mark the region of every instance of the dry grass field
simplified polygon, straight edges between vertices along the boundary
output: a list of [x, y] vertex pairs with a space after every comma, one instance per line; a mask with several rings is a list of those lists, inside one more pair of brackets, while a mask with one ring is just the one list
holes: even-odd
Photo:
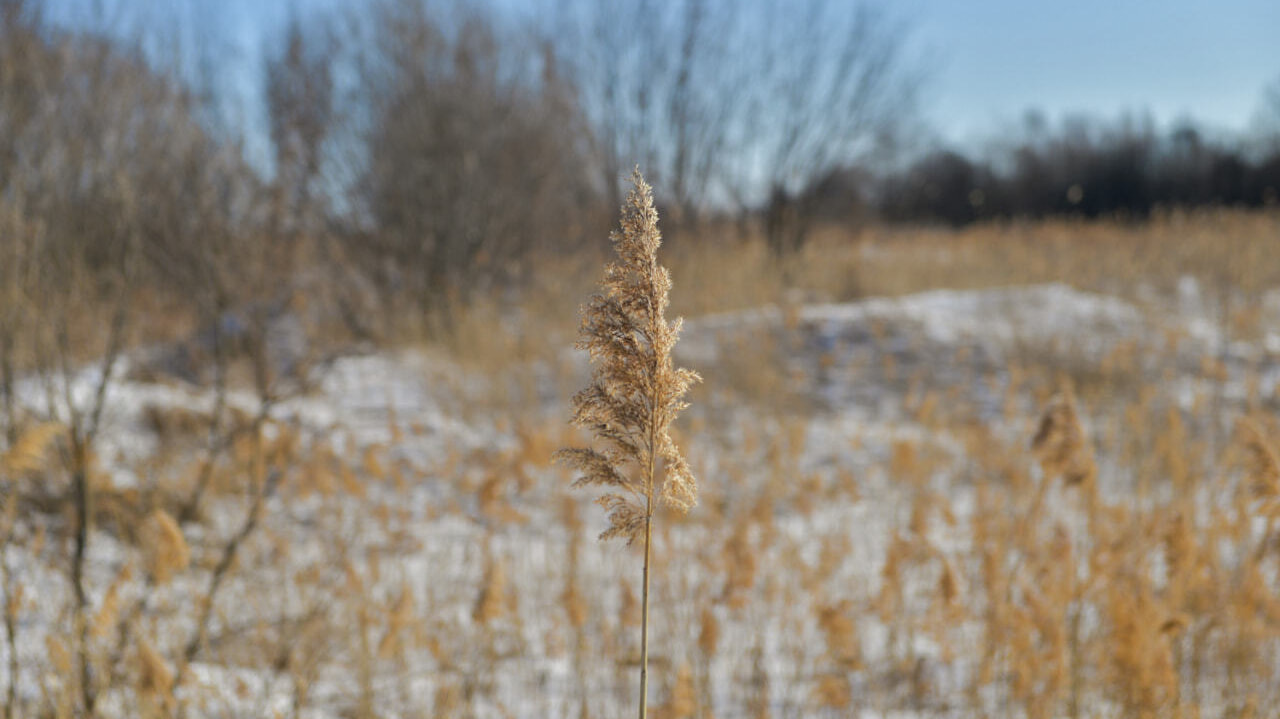
[[[1260, 717], [1273, 715], [1280, 689], [1280, 215], [1226, 211], [1159, 215], [1144, 223], [1061, 221], [983, 225], [960, 231], [870, 227], [858, 233], [827, 227], [781, 267], [762, 241], [727, 228], [671, 237], [658, 255], [673, 275], [670, 315], [686, 318], [674, 359], [702, 375], [672, 433], [699, 483], [699, 503], [687, 514], [660, 510], [654, 525], [648, 656], [650, 715], [667, 719], [721, 717]], [[149, 365], [154, 347], [129, 349], [113, 364], [26, 371], [12, 391], [0, 450], [3, 634], [0, 638], [0, 702], [9, 717], [126, 717], [612, 717], [634, 712], [640, 655], [641, 547], [596, 542], [608, 522], [552, 454], [591, 439], [570, 425], [570, 397], [589, 377], [585, 354], [573, 350], [579, 308], [600, 278], [601, 257], [545, 259], [521, 293], [479, 298], [451, 318], [448, 339], [348, 346], [308, 360], [291, 380], [270, 373], [272, 347], [251, 347], [218, 382], [174, 377]], [[88, 498], [83, 526], [72, 516], [76, 495]]]

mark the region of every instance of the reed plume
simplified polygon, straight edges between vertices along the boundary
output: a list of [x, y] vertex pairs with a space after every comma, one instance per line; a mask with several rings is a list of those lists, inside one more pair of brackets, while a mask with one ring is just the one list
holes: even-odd
[[162, 585], [168, 582], [173, 575], [186, 569], [190, 562], [190, 549], [176, 520], [162, 509], [156, 509], [143, 527], [143, 537], [148, 569], [157, 584]]
[[1252, 490], [1255, 495], [1262, 497], [1274, 497], [1280, 494], [1280, 453], [1268, 438], [1268, 434], [1259, 422], [1247, 418], [1241, 420], [1238, 425], [1242, 436], [1242, 444], [1245, 455], [1244, 468]]
[[1036, 454], [1046, 477], [1061, 477], [1067, 485], [1090, 483], [1095, 479], [1097, 471], [1088, 439], [1079, 419], [1074, 393], [1069, 385], [1064, 385], [1052, 400], [1041, 420], [1036, 434], [1032, 441], [1032, 451]]
[[596, 501], [608, 512], [609, 526], [599, 537], [603, 540], [619, 538], [631, 543], [644, 538], [644, 573], [642, 589], [640, 718], [646, 717], [649, 576], [653, 514], [659, 502], [684, 512], [696, 504], [697, 485], [690, 469], [668, 432], [675, 417], [687, 405], [683, 396], [700, 377], [692, 371], [674, 367], [671, 355], [681, 327], [680, 319], [670, 322], [665, 317], [671, 283], [668, 271], [658, 263], [656, 254], [661, 242], [651, 188], [636, 169], [631, 178], [633, 186], [622, 209], [621, 228], [609, 236], [619, 259], [606, 267], [600, 290], [583, 309], [577, 349], [586, 350], [594, 367], [591, 383], [573, 397], [573, 424], [590, 430], [602, 448], [574, 448], [557, 451], [557, 459], [580, 473], [574, 487], [601, 486], [608, 491]]
[[174, 675], [160, 654], [144, 639], [140, 639], [138, 646], [138, 688], [143, 694], [167, 698], [174, 687]]
[[46, 454], [56, 439], [64, 433], [66, 428], [61, 424], [54, 422], [35, 424], [19, 434], [8, 449], [0, 453], [0, 471], [12, 478], [41, 468]]

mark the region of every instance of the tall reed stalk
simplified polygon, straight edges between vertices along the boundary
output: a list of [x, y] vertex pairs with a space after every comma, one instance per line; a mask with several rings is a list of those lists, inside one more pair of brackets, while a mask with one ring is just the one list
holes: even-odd
[[610, 236], [619, 259], [606, 267], [600, 290], [583, 308], [578, 348], [588, 351], [593, 367], [592, 383], [573, 397], [573, 424], [589, 429], [601, 447], [559, 450], [557, 458], [582, 474], [573, 486], [601, 486], [609, 490], [596, 501], [608, 512], [609, 525], [599, 539], [623, 538], [629, 544], [642, 537], [644, 541], [639, 717], [646, 718], [650, 568], [653, 517], [659, 502], [684, 512], [696, 504], [697, 485], [688, 465], [669, 435], [670, 424], [687, 404], [683, 398], [690, 386], [701, 379], [694, 371], [674, 367], [671, 355], [682, 324], [679, 319], [669, 323], [665, 315], [671, 283], [668, 271], [658, 263], [656, 254], [661, 242], [651, 188], [636, 169], [631, 178], [633, 186], [622, 208], [621, 228]]

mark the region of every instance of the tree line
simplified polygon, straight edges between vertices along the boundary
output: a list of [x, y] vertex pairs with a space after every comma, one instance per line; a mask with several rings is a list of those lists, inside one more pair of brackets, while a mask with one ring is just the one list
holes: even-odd
[[[387, 297], [435, 311], [475, 295], [520, 285], [535, 254], [600, 248], [620, 200], [620, 181], [637, 164], [653, 180], [669, 233], [678, 236], [707, 221], [730, 218], [761, 233], [779, 256], [802, 248], [816, 222], [847, 217], [962, 223], [1001, 216], [1144, 214], [1161, 205], [1274, 203], [1279, 149], [1252, 152], [1184, 125], [1164, 134], [1142, 119], [1029, 124], [1021, 139], [976, 158], [952, 149], [909, 154], [926, 129], [920, 113], [923, 70], [906, 26], [879, 4], [760, 0], [747, 13], [733, 0], [558, 0], [526, 16], [477, 4], [384, 0], [293, 19], [265, 40], [253, 83], [236, 85], [216, 40], [194, 50], [196, 72], [176, 70], [155, 39], [51, 22], [35, 0], [0, 1], [0, 266], [36, 268], [26, 281], [57, 285], [76, 275], [91, 278], [80, 290], [112, 297], [120, 287], [145, 288], [205, 318], [270, 297], [305, 273], [324, 273], [341, 315], [360, 332], [370, 332], [370, 301], [388, 318], [400, 310]], [[224, 112], [227, 96], [250, 88], [262, 116]]]
[[[1252, 146], [1238, 138], [1214, 138], [1191, 121], [1183, 121], [1162, 132], [1150, 118], [1123, 117], [1113, 120], [1074, 116], [1053, 127], [1040, 116], [1030, 115], [1018, 137], [975, 158], [952, 148], [936, 149], [884, 179], [873, 202], [881, 214], [889, 220], [930, 221], [959, 226], [984, 219], [1062, 215], [1144, 217], [1157, 208], [1221, 206], [1255, 208], [1280, 203], [1280, 145], [1259, 141]], [[1276, 136], [1280, 138], [1280, 112], [1276, 112]]]

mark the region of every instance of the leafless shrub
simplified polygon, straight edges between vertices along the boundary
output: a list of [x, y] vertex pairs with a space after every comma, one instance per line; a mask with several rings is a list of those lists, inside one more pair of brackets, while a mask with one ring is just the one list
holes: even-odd
[[589, 231], [591, 193], [581, 173], [581, 125], [572, 88], [561, 78], [555, 55], [527, 38], [499, 31], [483, 16], [469, 15], [456, 27], [445, 26], [413, 0], [380, 6], [376, 22], [380, 51], [363, 64], [371, 118], [367, 136], [367, 170], [361, 183], [361, 196], [379, 231], [366, 238], [390, 285], [404, 290], [431, 309], [499, 288], [520, 276], [530, 253], [558, 248]]

